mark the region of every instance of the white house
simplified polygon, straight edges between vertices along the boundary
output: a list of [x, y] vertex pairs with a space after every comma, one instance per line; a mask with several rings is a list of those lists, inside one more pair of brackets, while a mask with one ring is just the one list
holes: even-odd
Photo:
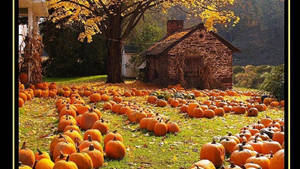
[[136, 54], [136, 48], [132, 46], [124, 46], [122, 52], [122, 76], [124, 77], [131, 78], [135, 78], [137, 75], [137, 71], [135, 70], [135, 66], [131, 63], [130, 62], [130, 58], [131, 60], [132, 56]]

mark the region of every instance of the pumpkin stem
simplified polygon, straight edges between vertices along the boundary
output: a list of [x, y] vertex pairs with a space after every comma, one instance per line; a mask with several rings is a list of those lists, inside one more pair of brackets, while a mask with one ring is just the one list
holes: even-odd
[[214, 137], [213, 140], [211, 144], [216, 144], [216, 139]]
[[23, 142], [21, 149], [25, 149], [26, 147], [26, 142]]
[[235, 164], [231, 163], [230, 162], [230, 167], [233, 168], [235, 167]]
[[92, 140], [92, 139], [91, 135], [88, 135], [88, 141], [91, 142]]
[[94, 145], [92, 143], [89, 147], [89, 151], [93, 151], [94, 149]]
[[68, 163], [70, 156], [70, 155], [68, 153], [66, 160]]
[[261, 156], [258, 152], [256, 156], [256, 157], [260, 157]]
[[228, 134], [228, 136], [232, 136], [232, 133], [231, 132], [227, 132]]
[[239, 145], [239, 151], [242, 151], [243, 150], [243, 146], [241, 145]]
[[44, 154], [37, 148], [37, 150], [39, 154], [40, 155]]
[[64, 138], [62, 134], [63, 133], [59, 133], [59, 138]]
[[64, 158], [64, 153], [63, 155], [62, 151], [60, 151], [60, 155], [59, 158], [62, 159]]
[[117, 130], [114, 130], [113, 132], [114, 134], [117, 133]]
[[104, 120], [102, 118], [100, 119], [103, 124], [104, 122]]

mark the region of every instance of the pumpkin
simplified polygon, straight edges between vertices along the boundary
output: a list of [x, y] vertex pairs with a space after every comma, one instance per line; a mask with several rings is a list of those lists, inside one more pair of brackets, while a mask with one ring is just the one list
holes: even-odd
[[239, 146], [239, 149], [232, 152], [231, 156], [230, 157], [230, 162], [241, 167], [245, 164], [247, 159], [251, 157], [256, 155], [256, 152], [248, 149], [245, 149], [241, 146]]
[[85, 130], [91, 129], [94, 123], [99, 120], [99, 117], [97, 113], [93, 111], [92, 107], [90, 110], [83, 114], [82, 115], [80, 122], [80, 127]]
[[78, 142], [76, 141], [80, 142], [84, 139], [82, 137], [80, 133], [81, 132], [79, 132], [75, 130], [71, 129], [66, 131], [62, 134], [69, 136], [74, 142]]
[[30, 166], [22, 164], [23, 163], [19, 162], [19, 166], [18, 169], [32, 169]]
[[54, 164], [49, 157], [49, 160], [48, 158], [44, 158], [42, 159], [41, 159], [36, 162], [35, 169], [52, 169], [54, 166]]
[[207, 143], [202, 146], [200, 153], [200, 160], [206, 159], [211, 161], [216, 167], [218, 167], [222, 166], [225, 156], [225, 149], [223, 145], [219, 143], [216, 143], [214, 139], [211, 143]]
[[204, 159], [205, 160], [201, 160], [193, 164], [190, 168], [191, 169], [216, 169], [214, 165], [211, 161]]
[[90, 135], [92, 139], [93, 140], [97, 141], [101, 143], [102, 141], [102, 135], [100, 131], [96, 129], [91, 129], [87, 130], [84, 134], [84, 140], [88, 140], [88, 136]]
[[94, 93], [90, 95], [89, 98], [89, 99], [91, 103], [95, 103], [101, 101], [101, 95], [98, 93]]
[[170, 101], [172, 102], [170, 103], [172, 107], [178, 107], [179, 105], [179, 101], [177, 100], [172, 100], [174, 101]]
[[101, 119], [95, 122], [94, 123], [92, 127], [92, 129], [96, 129], [100, 131], [102, 135], [108, 134], [107, 133], [109, 129], [108, 124], [103, 121], [105, 120]]
[[146, 129], [147, 127], [148, 122], [150, 118], [146, 117], [148, 118], [144, 118], [140, 120], [139, 125], [141, 129]]
[[282, 150], [277, 151], [270, 160], [270, 169], [284, 169], [284, 149], [280, 149]]
[[107, 157], [114, 159], [120, 159], [124, 158], [124, 157], [126, 153], [125, 149], [125, 145], [115, 137], [114, 138], [106, 143], [105, 148], [105, 152]]
[[59, 135], [54, 137], [51, 142], [50, 145], [50, 154], [53, 154], [53, 151], [55, 147], [59, 142], [66, 141], [74, 145], [75, 147], [75, 142], [68, 136], [67, 135], [59, 134]]
[[182, 105], [180, 108], [180, 112], [185, 113], [187, 113], [188, 109], [188, 106], [186, 105]]
[[179, 125], [178, 127], [177, 123], [173, 122], [167, 122], [167, 124], [168, 132], [173, 133], [179, 132], [180, 130]]
[[253, 107], [249, 109], [247, 113], [247, 116], [257, 116], [258, 114], [258, 109], [254, 107]]
[[26, 147], [26, 142], [23, 142], [22, 146], [19, 150], [19, 160], [22, 164], [27, 165], [31, 167], [33, 167], [33, 166], [35, 162], [35, 157], [34, 153], [31, 149], [27, 148]]
[[245, 169], [262, 169], [260, 165], [253, 163], [247, 163], [244, 165]]
[[113, 105], [112, 106], [112, 112], [119, 114], [120, 114], [120, 113], [122, 106], [123, 105], [117, 103]]
[[232, 106], [228, 105], [224, 105], [226, 106], [223, 106], [223, 108], [226, 114], [227, 113], [228, 113], [232, 111]]
[[278, 151], [282, 149], [282, 148], [281, 144], [276, 141], [268, 140], [270, 141], [264, 141], [262, 145], [262, 153], [265, 154], [270, 154], [272, 151], [272, 153], [276, 153]]
[[76, 117], [76, 108], [74, 106], [70, 106], [68, 103], [64, 108], [62, 108], [59, 114], [59, 117], [62, 117], [64, 115], [69, 115], [74, 117], [75, 119]]
[[82, 114], [88, 111], [91, 107], [89, 105], [83, 104], [74, 104], [74, 105], [77, 109], [77, 111], [75, 111], [79, 114]]
[[156, 96], [150, 96], [147, 98], [147, 102], [153, 104], [155, 104], [158, 99]]
[[69, 160], [74, 162], [77, 165], [78, 169], [93, 169], [93, 162], [91, 158], [88, 153], [82, 152], [84, 153], [75, 153], [71, 154]]
[[141, 111], [140, 112], [136, 112], [136, 122], [140, 122], [140, 120], [147, 117], [147, 114], [145, 112]]
[[46, 152], [42, 152], [38, 149], [37, 148], [37, 153], [35, 153], [35, 160], [38, 161], [44, 158], [50, 159], [50, 157], [48, 153]]
[[246, 162], [246, 163], [250, 163], [259, 164], [257, 165], [261, 166], [262, 169], [269, 169], [270, 167], [270, 161], [267, 157], [263, 156], [262, 156], [259, 154], [255, 155], [257, 156], [253, 156], [247, 159]]
[[282, 145], [284, 141], [284, 133], [283, 126], [281, 126], [281, 131], [277, 132], [274, 133], [272, 137], [272, 140], [276, 141], [280, 143]]
[[237, 143], [234, 139], [230, 139], [225, 137], [226, 138], [221, 139], [220, 143], [222, 144], [225, 149], [225, 154], [231, 154], [235, 149], [235, 145], [236, 147]]
[[60, 132], [64, 130], [65, 127], [72, 124], [76, 124], [77, 122], [73, 116], [65, 115], [61, 117], [58, 124], [58, 131], [60, 131]]
[[60, 142], [58, 143], [57, 143], [53, 151], [53, 159], [55, 159], [61, 154], [59, 153], [67, 154], [71, 154], [76, 152], [76, 148], [72, 143], [66, 142]]
[[248, 144], [249, 144], [253, 147], [254, 151], [255, 151], [259, 153], [263, 152], [262, 151], [262, 144], [264, 144], [260, 141], [258, 141], [258, 137], [259, 138], [257, 135], [254, 139], [254, 140], [249, 141]]
[[27, 100], [27, 95], [23, 92], [19, 92], [19, 98], [22, 98], [25, 103]]
[[125, 114], [128, 115], [133, 111], [130, 107], [126, 106], [123, 106], [119, 109], [121, 110], [117, 113], [121, 114]]
[[167, 101], [160, 99], [158, 99], [156, 103], [158, 105], [156, 106], [163, 107], [167, 106], [168, 102], [167, 104]]
[[147, 125], [147, 130], [150, 131], [154, 131], [154, 127], [157, 122], [158, 122], [159, 118], [149, 118]]
[[106, 94], [102, 94], [101, 96], [101, 100], [104, 101], [109, 101], [110, 97]]
[[82, 153], [87, 153], [90, 157], [92, 161], [92, 164], [94, 168], [98, 168], [102, 166], [103, 166], [104, 161], [104, 157], [102, 152], [94, 148], [93, 144], [90, 145], [90, 146], [82, 150]]
[[242, 106], [234, 106], [232, 109], [235, 114], [245, 114], [246, 112], [246, 107]]
[[23, 99], [19, 97], [19, 105], [18, 103], [19, 107], [23, 107], [24, 105], [24, 100]]
[[221, 107], [214, 109], [215, 115], [218, 116], [224, 116], [225, 112], [223, 108]]
[[81, 132], [78, 126], [73, 124], [69, 124], [71, 125], [67, 125], [64, 129], [63, 132], [65, 132], [72, 129], [73, 130], [74, 130], [80, 133]]
[[270, 117], [266, 116], [265, 118], [261, 119], [260, 123], [261, 122], [265, 127], [267, 127], [272, 124], [273, 121]]
[[208, 109], [204, 111], [204, 117], [209, 118], [213, 118], [215, 116], [215, 112], [213, 110], [209, 109]]
[[112, 106], [111, 103], [107, 102], [103, 104], [103, 109], [106, 110], [112, 110]]
[[116, 130], [112, 132], [109, 132], [104, 138], [104, 146], [111, 140], [115, 138], [117, 140], [123, 142], [123, 138], [121, 134], [117, 132], [117, 130]]
[[78, 146], [78, 148], [80, 152], [84, 149], [88, 147], [92, 144], [93, 144], [94, 148], [102, 152], [103, 152], [103, 149], [100, 143], [100, 142], [93, 140], [92, 141], [92, 137], [89, 135], [88, 134], [88, 139], [81, 142]]
[[193, 110], [198, 107], [199, 107], [199, 104], [194, 102], [195, 103], [190, 103], [188, 106], [187, 110], [187, 114], [191, 117], [192, 117]]
[[154, 134], [157, 136], [163, 136], [167, 134], [168, 128], [165, 122], [162, 121], [162, 119], [160, 119], [159, 122], [156, 123], [154, 127]]
[[61, 160], [57, 161], [53, 167], [53, 169], [78, 169], [77, 165], [73, 161], [69, 161], [69, 155], [66, 160]]
[[272, 101], [270, 104], [271, 107], [279, 107], [280, 105], [281, 104], [277, 101]]
[[200, 118], [204, 116], [204, 113], [202, 109], [200, 108], [194, 108], [192, 111], [191, 115], [190, 113], [191, 116], [196, 118]]

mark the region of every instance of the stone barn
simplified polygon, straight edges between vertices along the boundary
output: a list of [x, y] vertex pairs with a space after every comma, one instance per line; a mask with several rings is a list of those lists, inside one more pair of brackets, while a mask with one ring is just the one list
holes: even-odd
[[149, 81], [165, 87], [169, 85], [180, 84], [186, 88], [211, 89], [221, 89], [223, 90], [232, 88], [232, 69], [233, 53], [241, 51], [237, 48], [217, 34], [211, 31], [207, 31], [202, 23], [187, 29], [183, 29], [184, 24], [182, 20], [169, 20], [167, 24], [167, 35], [161, 40], [153, 45], [145, 51], [146, 58], [146, 76]]

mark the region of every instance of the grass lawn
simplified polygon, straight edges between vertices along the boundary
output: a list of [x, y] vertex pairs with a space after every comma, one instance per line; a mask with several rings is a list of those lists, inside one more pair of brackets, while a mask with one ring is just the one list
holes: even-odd
[[[173, 108], [169, 106], [163, 108], [150, 106], [146, 101], [147, 97], [124, 97], [125, 101], [135, 102], [141, 106], [150, 107], [156, 112], [163, 114], [169, 117], [171, 121], [177, 122], [181, 130], [178, 134], [168, 134], [164, 137], [157, 137], [149, 132], [139, 130], [139, 124], [130, 124], [127, 117], [115, 114], [110, 111], [103, 111], [102, 108], [103, 102], [97, 103], [97, 107], [102, 110], [103, 118], [109, 122], [109, 127], [111, 131], [116, 130], [123, 136], [127, 151], [125, 158], [119, 161], [115, 160], [111, 161], [106, 159], [104, 168], [116, 168], [120, 169], [129, 168], [170, 168], [174, 169], [185, 168], [189, 168], [194, 162], [199, 161], [199, 155], [202, 144], [212, 141], [213, 137], [226, 135], [227, 132], [238, 133], [242, 127], [256, 122], [267, 115], [273, 118], [284, 118], [284, 113], [283, 109], [274, 109], [268, 108], [267, 111], [262, 112], [256, 117], [246, 117], [246, 115], [239, 115], [227, 114], [223, 117], [214, 117], [213, 119], [201, 118], [199, 119], [186, 117], [185, 114], [179, 113], [179, 108]], [[36, 98], [25, 103], [25, 106], [19, 109], [19, 134], [20, 146], [26, 140], [27, 146], [36, 152], [36, 148], [49, 152], [49, 146], [52, 138], [57, 129], [58, 119], [58, 113], [55, 106], [55, 99], [51, 98], [47, 99], [43, 98]], [[94, 76], [75, 78], [48, 78], [44, 80], [50, 82], [56, 81], [58, 85], [72, 85], [74, 84], [99, 86], [104, 85], [105, 76], [101, 75], [99, 76]], [[110, 85], [111, 88], [139, 86], [133, 79], [121, 85]], [[242, 97], [228, 97], [224, 99], [233, 99], [244, 100], [249, 97], [244, 96]], [[206, 99], [209, 97], [200, 97], [199, 99]], [[84, 98], [88, 104], [88, 98], [84, 97]]]

